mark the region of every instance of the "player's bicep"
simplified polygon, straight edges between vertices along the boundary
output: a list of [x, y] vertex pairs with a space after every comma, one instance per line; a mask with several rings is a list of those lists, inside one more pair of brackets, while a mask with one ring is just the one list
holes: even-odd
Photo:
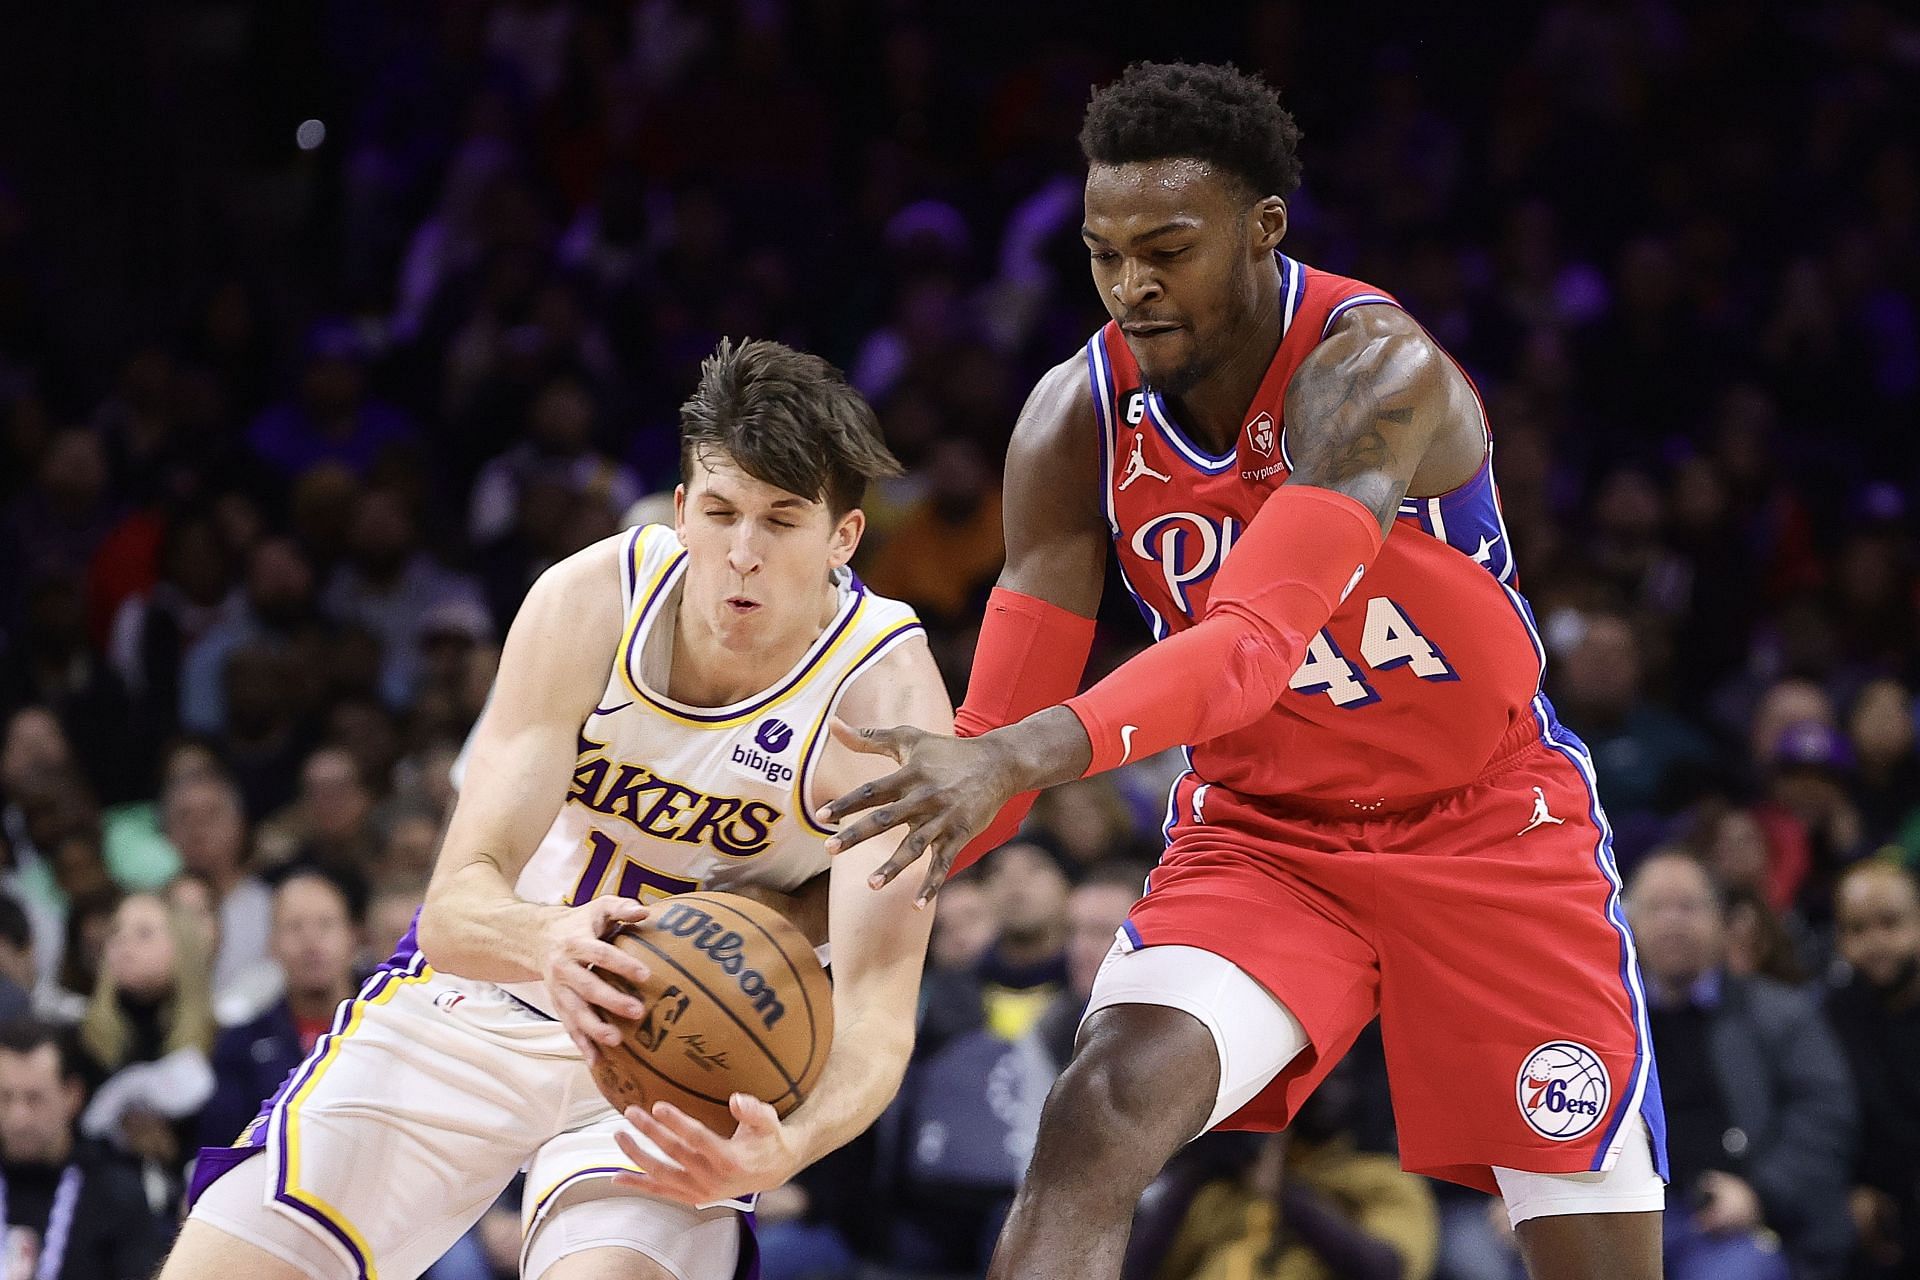
[[1286, 483], [1327, 488], [1361, 501], [1387, 529], [1451, 410], [1450, 370], [1446, 357], [1418, 325], [1395, 308], [1367, 307], [1352, 311], [1326, 340], [1317, 345], [1296, 370], [1285, 395], [1286, 445], [1294, 467]]
[[[829, 890], [829, 930], [838, 990], [856, 1003], [873, 1000], [896, 1004], [904, 1001], [910, 1015], [931, 927], [932, 910], [915, 909], [916, 883], [909, 877], [899, 877], [876, 892], [867, 880], [893, 853], [906, 830], [902, 828], [835, 855]], [[942, 735], [952, 734], [953, 709], [925, 639], [916, 637], [902, 643], [849, 690], [839, 709], [840, 716], [855, 728], [907, 726]], [[833, 742], [819, 778], [822, 790], [840, 794], [890, 773], [897, 766], [889, 756], [855, 753]]]
[[559, 809], [577, 752], [577, 735], [604, 690], [620, 628], [617, 564], [602, 565], [598, 546], [549, 570], [533, 587], [509, 631], [493, 689], [466, 755], [462, 782], [441, 854], [440, 871], [482, 860], [495, 864], [511, 883], [539, 843]]
[[1088, 618], [1097, 612], [1104, 579], [1106, 549], [1109, 537], [1102, 506], [1097, 417], [1083, 363], [1076, 357], [1049, 371], [1035, 387], [1017, 421], [1006, 458], [1003, 487], [1006, 564], [998, 582], [1001, 587], [1035, 597]]

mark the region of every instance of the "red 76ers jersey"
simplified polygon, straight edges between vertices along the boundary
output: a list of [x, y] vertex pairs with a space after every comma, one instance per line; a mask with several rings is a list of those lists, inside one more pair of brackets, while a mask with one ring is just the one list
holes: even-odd
[[[1550, 724], [1548, 709], [1536, 709], [1544, 658], [1528, 607], [1516, 589], [1513, 551], [1500, 512], [1489, 458], [1470, 481], [1448, 494], [1406, 499], [1379, 555], [1316, 637], [1273, 711], [1246, 728], [1191, 747], [1192, 768], [1204, 782], [1251, 797], [1309, 796], [1367, 806], [1379, 800], [1453, 789], [1474, 779], [1523, 717]], [[1121, 572], [1156, 640], [1192, 625], [1205, 614], [1212, 578], [1268, 495], [1290, 475], [1282, 401], [1295, 370], [1343, 312], [1359, 305], [1399, 305], [1383, 291], [1276, 256], [1282, 279], [1283, 338], [1230, 454], [1211, 455], [1182, 430], [1164, 398], [1146, 385], [1117, 325], [1108, 323], [1086, 346], [1087, 368], [1099, 414], [1103, 500]]]

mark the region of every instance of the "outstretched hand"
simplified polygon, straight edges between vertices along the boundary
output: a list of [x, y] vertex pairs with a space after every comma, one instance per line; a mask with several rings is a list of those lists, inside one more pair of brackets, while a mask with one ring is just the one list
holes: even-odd
[[857, 813], [827, 843], [828, 853], [839, 854], [902, 824], [909, 828], [895, 852], [870, 875], [869, 885], [880, 889], [925, 854], [929, 865], [915, 904], [922, 907], [933, 900], [958, 854], [1023, 787], [1013, 760], [988, 736], [962, 739], [906, 727], [857, 729], [836, 718], [830, 726], [835, 740], [856, 753], [891, 756], [901, 767], [882, 778], [863, 784], [821, 808], [815, 817], [827, 825]]

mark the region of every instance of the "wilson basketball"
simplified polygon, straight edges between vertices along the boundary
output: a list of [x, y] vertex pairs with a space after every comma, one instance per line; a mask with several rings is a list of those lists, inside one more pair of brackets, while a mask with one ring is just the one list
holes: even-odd
[[[666, 1100], [725, 1136], [736, 1128], [727, 1100], [740, 1091], [767, 1101], [784, 1118], [810, 1094], [824, 1067], [833, 1032], [831, 987], [811, 945], [797, 928], [772, 909], [731, 893], [695, 892], [664, 900], [646, 919], [626, 929], [612, 941], [647, 965], [651, 979], [635, 992], [648, 1006], [640, 1020], [629, 1020], [601, 1011], [625, 1033], [619, 1048], [604, 1048], [592, 1072], [602, 1093], [618, 1109]], [[606, 979], [625, 990], [633, 987], [609, 973]]]

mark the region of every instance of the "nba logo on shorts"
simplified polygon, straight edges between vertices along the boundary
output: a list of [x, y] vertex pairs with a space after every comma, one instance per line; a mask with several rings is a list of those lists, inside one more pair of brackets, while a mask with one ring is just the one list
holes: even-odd
[[1274, 420], [1269, 413], [1263, 412], [1248, 424], [1246, 429], [1249, 443], [1262, 457], [1270, 457], [1273, 451], [1275, 432]]
[[1516, 1099], [1524, 1120], [1539, 1134], [1554, 1141], [1571, 1141], [1590, 1133], [1608, 1112], [1610, 1085], [1608, 1072], [1596, 1054], [1585, 1046], [1571, 1041], [1553, 1041], [1541, 1045], [1525, 1057], [1516, 1081]]
[[755, 741], [760, 748], [771, 754], [777, 754], [785, 750], [791, 741], [793, 733], [792, 728], [776, 717], [762, 723], [756, 732]]

